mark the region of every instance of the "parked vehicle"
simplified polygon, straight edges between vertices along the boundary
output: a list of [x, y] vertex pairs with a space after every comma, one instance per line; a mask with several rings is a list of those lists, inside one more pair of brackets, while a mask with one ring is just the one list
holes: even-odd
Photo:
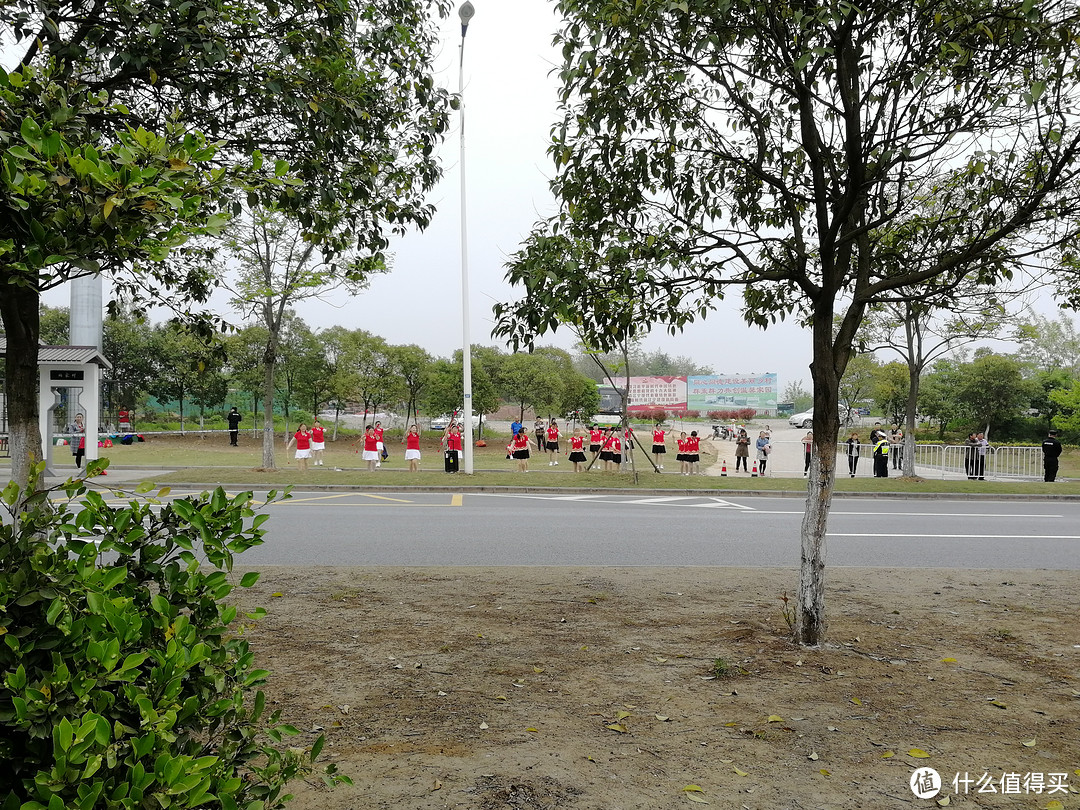
[[788, 424], [794, 427], [809, 429], [813, 426], [813, 409], [792, 415], [788, 420]]

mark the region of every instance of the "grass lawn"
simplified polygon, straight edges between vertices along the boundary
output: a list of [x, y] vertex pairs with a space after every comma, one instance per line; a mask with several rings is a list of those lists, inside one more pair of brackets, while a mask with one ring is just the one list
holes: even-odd
[[[163, 483], [343, 486], [372, 487], [504, 487], [610, 489], [615, 488], [673, 490], [757, 491], [805, 493], [807, 480], [801, 477], [766, 477], [698, 475], [689, 478], [668, 470], [658, 475], [643, 454], [635, 453], [638, 470], [637, 481], [632, 473], [604, 473], [599, 461], [590, 472], [575, 475], [564, 455], [556, 468], [534, 451], [529, 474], [518, 473], [514, 461], [506, 459], [505, 437], [493, 437], [487, 447], [475, 448], [473, 476], [444, 474], [438, 436], [430, 432], [422, 438], [421, 472], [410, 473], [404, 460], [404, 448], [396, 437], [386, 443], [391, 457], [376, 471], [368, 472], [351, 437], [327, 442], [326, 465], [299, 472], [291, 450], [286, 452], [280, 439], [276, 451], [277, 471], [261, 471], [261, 448], [249, 433], [242, 434], [239, 448], [230, 447], [225, 436], [150, 437], [146, 442], [103, 449], [102, 453], [115, 467], [146, 467], [147, 477]], [[836, 479], [836, 492], [861, 492], [1056, 495], [1080, 496], [1080, 450], [1069, 447], [1062, 457], [1061, 478], [1058, 482], [984, 481], [858, 477]], [[54, 454], [60, 472], [75, 471], [66, 447], [57, 447]], [[707, 470], [717, 459], [708, 443], [702, 444], [701, 470]], [[154, 468], [176, 470], [166, 475], [153, 475]]]

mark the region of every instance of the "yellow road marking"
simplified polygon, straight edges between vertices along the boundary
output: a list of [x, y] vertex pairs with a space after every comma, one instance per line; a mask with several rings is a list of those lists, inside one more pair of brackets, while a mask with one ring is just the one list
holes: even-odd
[[463, 500], [463, 494], [454, 494], [452, 498], [450, 506], [454, 507], [458, 507], [462, 506]]

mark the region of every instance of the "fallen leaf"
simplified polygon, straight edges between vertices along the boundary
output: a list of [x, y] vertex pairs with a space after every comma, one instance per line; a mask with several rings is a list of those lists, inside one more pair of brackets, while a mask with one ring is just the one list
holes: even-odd
[[1026, 747], [1034, 747], [1036, 744], [1036, 738], [1033, 738], [1029, 741], [1022, 741], [1022, 745]]
[[929, 758], [930, 754], [925, 751], [921, 749], [913, 748], [908, 751], [909, 755], [916, 758]]
[[702, 803], [706, 804], [710, 802], [702, 795], [695, 793], [687, 793], [686, 796], [690, 801], [697, 803]]
[[992, 705], [1002, 709], [1008, 709], [1007, 704], [1001, 701], [995, 699], [991, 699], [987, 701]]
[[808, 759], [813, 761], [817, 761], [819, 759], [819, 755], [815, 752], [812, 751], [808, 756]]
[[886, 750], [888, 751], [883, 752], [881, 756], [882, 759], [892, 758], [894, 756], [894, 752], [890, 750]]
[[957, 659], [949, 657], [942, 659], [942, 663], [958, 663]]
[[735, 727], [739, 724], [736, 722], [729, 722], [724, 724], [725, 727]]
[[275, 592], [270, 595], [273, 597], [282, 597], [285, 595], [281, 592]]
[[945, 807], [950, 805], [950, 797], [944, 796], [936, 802], [938, 806]]
[[539, 674], [544, 672], [545, 671], [543, 668], [535, 667], [534, 665], [533, 669], [534, 673], [535, 673]]
[[771, 723], [778, 722], [783, 722], [783, 718], [781, 716], [773, 714], [775, 715], [771, 715], [767, 718], [767, 722]]
[[616, 715], [617, 720], [622, 720], [633, 715], [627, 711], [619, 710]]
[[1045, 810], [1063, 810], [1064, 806], [1063, 803], [1057, 800], [1052, 800], [1045, 805]]
[[526, 728], [526, 732], [539, 733], [538, 729], [534, 727], [530, 727]]
[[839, 731], [839, 728], [829, 725], [831, 726], [827, 726], [827, 730], [831, 732], [835, 732]]
[[749, 775], [749, 773], [740, 769], [736, 766], [733, 766], [733, 770], [735, 774], [741, 777], [745, 777]]
[[669, 717], [664, 715], [656, 714], [655, 717], [658, 720], [662, 722], [666, 722], [670, 719]]
[[850, 699], [853, 704], [861, 706], [862, 702], [859, 698], [855, 697], [854, 697]]
[[445, 692], [440, 690], [437, 694], [439, 696], [447, 696], [447, 692], [446, 694]]
[[344, 704], [339, 707], [340, 711], [344, 714], [348, 714], [351, 708], [349, 704]]
[[828, 770], [823, 768], [819, 769], [819, 773], [826, 777], [830, 777], [832, 773]]
[[621, 733], [627, 733], [627, 729], [622, 725], [618, 723], [614, 723], [604, 726], [608, 729]]
[[668, 659], [658, 656], [653, 659], [658, 663], [667, 663]]
[[485, 730], [489, 728], [488, 724], [485, 722], [481, 722], [480, 726], [478, 727], [482, 730]]
[[693, 792], [704, 793], [703, 789], [699, 786], [695, 784], [691, 784], [686, 786], [682, 789], [685, 792]]

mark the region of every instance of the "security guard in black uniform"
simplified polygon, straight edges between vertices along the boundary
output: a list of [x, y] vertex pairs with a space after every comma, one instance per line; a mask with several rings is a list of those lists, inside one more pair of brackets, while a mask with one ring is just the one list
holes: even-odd
[[1042, 449], [1044, 457], [1044, 482], [1054, 482], [1059, 468], [1059, 457], [1062, 452], [1062, 443], [1057, 439], [1057, 430], [1051, 430], [1042, 444]]

